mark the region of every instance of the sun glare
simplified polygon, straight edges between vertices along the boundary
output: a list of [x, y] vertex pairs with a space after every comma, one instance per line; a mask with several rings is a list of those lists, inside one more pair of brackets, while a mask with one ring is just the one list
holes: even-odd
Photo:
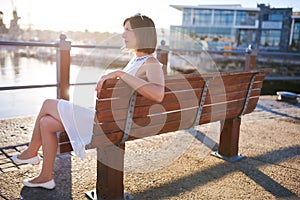
[[[67, 31], [72, 30], [83, 31], [87, 30], [91, 31], [108, 32], [122, 32], [122, 23], [125, 18], [133, 15], [136, 13], [142, 13], [152, 17], [158, 28], [169, 27], [172, 21], [176, 21], [181, 22], [181, 12], [169, 7], [169, 1], [167, 1], [163, 4], [158, 0], [153, 0], [149, 6], [145, 5], [145, 1], [135, 0], [127, 1], [111, 0], [107, 1], [91, 0], [80, 1], [66, 0], [62, 1], [58, 0], [45, 1], [35, 0], [1, 0], [1, 9], [4, 14], [3, 17], [4, 22], [8, 26], [12, 17], [12, 12], [14, 8], [16, 9], [19, 17], [21, 17], [19, 21], [21, 28], [29, 28], [45, 30]], [[164, 13], [163, 17], [157, 13]]]
[[[20, 18], [19, 23], [23, 29], [29, 27], [35, 29], [63, 31], [74, 30], [81, 31], [90, 30], [88, 31], [111, 32], [121, 32], [123, 19], [133, 15], [136, 13], [140, 13], [148, 15], [155, 21], [158, 28], [168, 28], [172, 25], [176, 25], [181, 24], [182, 16], [182, 11], [180, 11], [170, 7], [170, 5], [185, 5], [212, 4], [224, 4], [224, 0], [211, 0], [211, 2], [207, 3], [196, 0], [184, 1], [186, 0], [154, 0], [150, 2], [138, 0], [123, 1], [117, 0], [107, 0], [109, 1], [95, 0], [75, 1], [73, 0], [42, 0], [1, 0], [1, 6], [0, 10], [4, 13], [3, 18], [4, 23], [9, 27], [13, 9], [16, 9]], [[256, 7], [256, 2], [250, 2], [246, 0], [232, 0], [231, 4], [240, 4], [245, 7]], [[299, 4], [298, 0], [291, 0], [286, 6], [292, 7], [295, 6], [294, 11], [299, 10]], [[269, 0], [264, 2], [275, 7], [279, 4], [284, 6], [276, 0]]]

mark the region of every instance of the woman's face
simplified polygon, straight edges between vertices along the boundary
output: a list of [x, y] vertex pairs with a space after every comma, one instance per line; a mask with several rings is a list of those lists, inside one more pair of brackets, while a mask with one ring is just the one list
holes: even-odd
[[126, 48], [132, 49], [136, 49], [137, 47], [137, 39], [133, 30], [130, 24], [129, 20], [125, 23], [124, 27], [124, 31], [122, 35], [123, 38], [126, 46]]

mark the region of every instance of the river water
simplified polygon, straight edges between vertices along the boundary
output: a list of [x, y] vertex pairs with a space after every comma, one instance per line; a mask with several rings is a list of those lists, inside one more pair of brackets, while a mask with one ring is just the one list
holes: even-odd
[[[57, 78], [56, 62], [51, 59], [39, 59], [32, 57], [24, 57], [13, 51], [7, 51], [0, 48], [0, 62], [1, 66], [0, 77], [0, 87], [33, 85], [43, 85], [56, 84]], [[26, 89], [4, 90], [0, 90], [0, 119], [33, 115], [37, 114], [44, 100], [48, 98], [57, 98], [57, 87], [43, 87], [45, 88]], [[71, 64], [70, 71], [70, 84], [79, 83], [92, 83], [97, 81], [100, 75], [112, 69], [106, 69], [93, 66], [86, 66], [83, 64]], [[83, 105], [90, 106], [94, 105], [94, 85], [91, 84], [86, 86], [72, 86], [69, 92], [71, 101], [76, 101]]]
[[[57, 87], [47, 87], [31, 89], [23, 89], [1, 90], [2, 87], [41, 85], [54, 85], [57, 83], [56, 52], [47, 48], [32, 49], [20, 48], [16, 49], [4, 47], [0, 48], [0, 119], [18, 117], [32, 115], [37, 115], [42, 104], [45, 99], [53, 98], [57, 98]], [[93, 107], [95, 102], [95, 93], [94, 88], [96, 83], [100, 76], [123, 66], [128, 62], [132, 55], [130, 52], [125, 52], [121, 49], [84, 49], [80, 50], [72, 48], [71, 55], [70, 78], [70, 84], [87, 83], [93, 83], [95, 84], [71, 86], [69, 91], [70, 101], [86, 107]], [[178, 55], [171, 59], [179, 65], [186, 61]]]

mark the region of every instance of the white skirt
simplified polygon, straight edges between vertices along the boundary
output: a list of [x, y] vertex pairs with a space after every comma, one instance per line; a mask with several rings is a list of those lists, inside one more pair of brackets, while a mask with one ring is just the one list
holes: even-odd
[[90, 109], [79, 106], [65, 100], [59, 100], [57, 107], [62, 123], [69, 138], [74, 152], [76, 156], [79, 156], [82, 160], [85, 156], [85, 146], [90, 143], [92, 137], [93, 131], [93, 126], [95, 113], [95, 109]]

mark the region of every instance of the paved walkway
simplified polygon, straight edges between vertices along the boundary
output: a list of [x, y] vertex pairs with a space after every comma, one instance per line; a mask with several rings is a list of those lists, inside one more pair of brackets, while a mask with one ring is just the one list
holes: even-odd
[[[276, 101], [276, 96], [262, 96], [255, 111], [250, 114], [243, 116], [242, 121], [239, 152], [247, 156], [246, 158], [234, 163], [229, 163], [210, 155], [211, 151], [216, 149], [218, 141], [218, 123], [197, 127], [197, 133], [193, 135], [186, 133], [171, 133], [131, 142], [127, 144], [125, 167], [125, 189], [137, 199], [300, 199], [300, 104], [292, 104]], [[31, 133], [34, 117], [25, 117], [13, 119], [0, 120], [1, 125], [0, 134], [1, 138], [0, 147], [0, 199], [55, 199], [86, 199], [85, 192], [94, 189], [96, 178], [96, 157], [94, 149], [89, 151], [85, 160], [81, 160], [77, 157], [67, 154], [57, 156], [54, 173], [57, 186], [55, 190], [49, 191], [37, 188], [35, 189], [23, 187], [22, 182], [24, 178], [36, 176], [42, 166], [17, 165], [10, 161], [10, 156], [26, 148]]]

